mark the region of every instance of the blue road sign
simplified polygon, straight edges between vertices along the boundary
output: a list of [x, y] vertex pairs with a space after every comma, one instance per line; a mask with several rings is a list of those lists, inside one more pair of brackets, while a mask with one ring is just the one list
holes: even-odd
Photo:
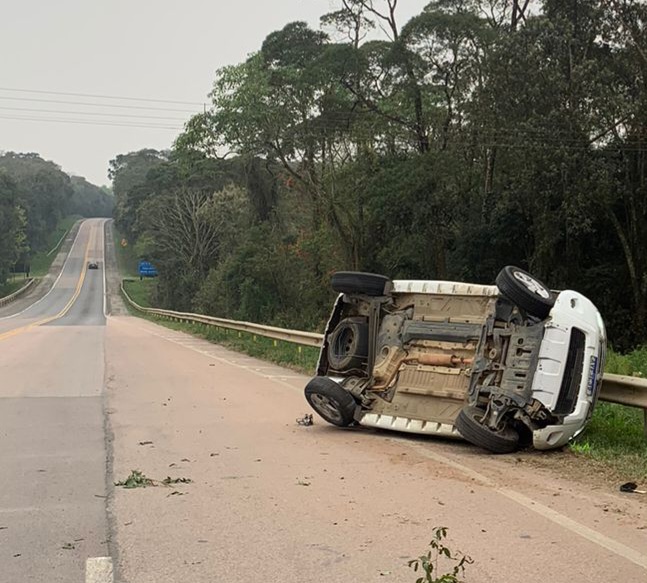
[[158, 271], [150, 262], [141, 260], [138, 269], [140, 277], [154, 277], [158, 276]]

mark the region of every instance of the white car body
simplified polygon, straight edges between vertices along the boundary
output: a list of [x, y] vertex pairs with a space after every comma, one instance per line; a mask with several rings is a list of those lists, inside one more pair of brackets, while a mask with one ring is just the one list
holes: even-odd
[[[532, 431], [532, 445], [541, 450], [560, 447], [582, 431], [594, 408], [601, 381], [606, 351], [606, 332], [601, 316], [592, 302], [578, 292], [567, 290], [555, 293], [556, 299], [548, 317], [543, 322], [543, 333], [532, 381], [532, 396], [551, 412], [561, 410], [559, 423], [550, 424]], [[390, 411], [373, 412], [369, 408], [355, 416], [358, 423], [365, 426], [405, 432], [462, 438], [451, 418], [456, 416], [455, 411], [448, 412], [444, 419], [423, 419]], [[431, 300], [455, 296], [463, 301], [471, 296], [486, 301], [499, 299], [500, 293], [498, 286], [427, 280], [394, 280], [390, 294], [396, 298], [403, 295], [429, 296]], [[345, 297], [342, 292], [338, 298], [326, 331], [326, 338], [330, 335], [337, 322]], [[321, 354], [318, 370], [325, 370], [325, 345]], [[330, 373], [329, 378], [342, 385], [346, 378]], [[572, 338], [577, 338], [577, 345], [572, 345]], [[469, 396], [464, 392], [465, 403]]]

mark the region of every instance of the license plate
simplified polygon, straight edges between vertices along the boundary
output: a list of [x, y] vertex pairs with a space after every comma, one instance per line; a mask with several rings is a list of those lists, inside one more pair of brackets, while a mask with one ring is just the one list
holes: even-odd
[[589, 367], [589, 373], [587, 389], [587, 396], [593, 396], [596, 388], [598, 362], [598, 356], [591, 356]]

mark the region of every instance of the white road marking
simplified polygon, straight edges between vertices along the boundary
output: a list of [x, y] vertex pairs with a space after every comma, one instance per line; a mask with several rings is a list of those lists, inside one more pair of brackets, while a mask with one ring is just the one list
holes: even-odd
[[34, 307], [40, 303], [54, 290], [64, 271], [68, 261], [70, 258], [73, 250], [77, 243], [78, 238], [82, 228], [86, 221], [84, 220], [79, 227], [73, 243], [70, 249], [59, 274], [54, 283], [48, 292], [41, 298], [18, 313], [7, 316], [0, 318], [0, 320], [10, 319], [18, 316], [29, 310]]
[[102, 248], [103, 253], [102, 255], [103, 259], [102, 263], [103, 277], [103, 314], [107, 319], [107, 296], [106, 273], [106, 264], [105, 257], [106, 239], [105, 234], [108, 222], [108, 220], [104, 220], [102, 224], [103, 241]]
[[[534, 512], [560, 526], [590, 541], [647, 570], [647, 555], [602, 534], [522, 494], [508, 488], [500, 487], [492, 480], [471, 468], [416, 443], [408, 442], [402, 438], [400, 442], [428, 458], [458, 470], [467, 476], [493, 489], [499, 494]], [[182, 343], [180, 332], [175, 337], [165, 336], [139, 326], [134, 326], [139, 329], [168, 341], [204, 355], [208, 357], [248, 371], [257, 376], [268, 379], [293, 390], [300, 390], [295, 386], [283, 381], [279, 378], [269, 376], [252, 367], [246, 366], [235, 361], [215, 355], [189, 344]]]
[[560, 513], [553, 509], [509, 488], [500, 487], [492, 480], [469, 467], [428, 449], [418, 444], [408, 443], [407, 445], [423, 456], [458, 470], [467, 476], [474, 479], [482, 484], [493, 488], [498, 493], [526, 508], [562, 527], [614, 553], [647, 570], [647, 555], [600, 533]]
[[114, 583], [114, 578], [113, 565], [111, 557], [95, 557], [86, 559], [86, 570], [85, 583]]
[[[222, 362], [247, 371], [261, 378], [267, 379], [291, 389], [294, 390], [294, 386], [278, 378], [271, 378], [267, 375], [255, 369], [240, 363], [239, 361], [229, 359], [199, 348], [190, 344], [186, 344], [183, 342], [185, 334], [179, 332], [172, 336], [165, 334], [153, 332], [154, 331], [136, 325], [129, 322], [128, 324], [147, 333], [206, 356], [217, 361]], [[202, 340], [205, 345], [214, 346], [206, 340]], [[248, 361], [254, 362], [253, 358]]]

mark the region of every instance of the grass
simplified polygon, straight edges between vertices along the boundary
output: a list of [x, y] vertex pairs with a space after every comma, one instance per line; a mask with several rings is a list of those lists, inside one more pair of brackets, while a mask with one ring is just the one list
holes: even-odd
[[10, 295], [25, 285], [27, 282], [22, 273], [20, 276], [14, 279], [8, 280], [4, 285], [0, 285], [0, 299]]
[[[570, 446], [571, 451], [580, 456], [600, 462], [619, 477], [640, 481], [647, 480], [647, 438], [644, 432], [644, 414], [642, 409], [604, 402], [598, 402], [592, 418], [586, 429]], [[610, 373], [647, 377], [647, 347], [642, 347], [624, 355], [609, 351], [605, 372]]]
[[[61, 219], [58, 224], [55, 230], [50, 233], [46, 242], [45, 249], [36, 253], [31, 259], [30, 274], [33, 277], [42, 277], [47, 274], [57, 254], [59, 246], [62, 242], [63, 237], [81, 217], [76, 215], [72, 215]], [[55, 247], [57, 248], [48, 255]]]
[[128, 295], [138, 304], [143, 307], [153, 307], [152, 299], [155, 295], [157, 287], [157, 281], [153, 277], [141, 280], [137, 279], [128, 279], [124, 280], [124, 287]]

